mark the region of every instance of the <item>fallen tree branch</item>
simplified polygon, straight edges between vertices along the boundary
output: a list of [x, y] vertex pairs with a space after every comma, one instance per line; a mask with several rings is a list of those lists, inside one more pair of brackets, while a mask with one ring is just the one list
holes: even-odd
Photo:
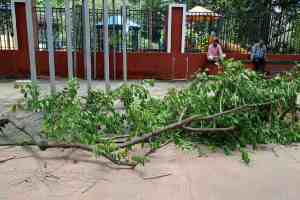
[[[10, 143], [6, 145], [4, 144], [0, 144], [0, 146], [37, 146], [43, 151], [48, 150], [46, 149], [57, 148], [68, 149], [72, 148], [79, 149], [90, 152], [94, 152], [94, 151], [93, 147], [87, 145], [79, 144], [65, 144], [55, 143], [49, 144], [47, 140], [46, 139], [42, 139], [41, 142], [37, 142], [33, 136], [23, 128], [18, 126], [15, 122], [9, 119], [4, 119], [7, 121], [12, 124], [15, 128], [29, 136], [32, 140], [32, 142], [30, 143], [25, 143], [27, 142], [16, 144]], [[128, 161], [122, 161], [114, 159], [111, 155], [105, 154], [101, 154], [101, 155], [113, 163], [117, 165], [127, 166], [134, 167], [138, 164], [135, 163], [132, 163]]]
[[[207, 121], [226, 115], [243, 111], [262, 106], [270, 105], [273, 102], [265, 102], [267, 103], [255, 104], [251, 104], [242, 106], [229, 110], [211, 115], [203, 117], [202, 115], [195, 115], [174, 123], [167, 126], [146, 134], [140, 137], [137, 137], [129, 141], [118, 145], [119, 148], [124, 148], [143, 142], [147, 141], [152, 138], [159, 135], [164, 132], [178, 128], [186, 128], [191, 129], [184, 126], [194, 121]], [[9, 119], [3, 119], [6, 125], [8, 121], [16, 128], [27, 135], [31, 138], [33, 142], [29, 143], [9, 144], [5, 145], [5, 144], [0, 145], [1, 146], [38, 146], [41, 150], [45, 150], [53, 148], [60, 148], [67, 149], [72, 148], [79, 149], [90, 152], [94, 152], [94, 148], [91, 146], [80, 144], [69, 144], [51, 143], [49, 144], [47, 140], [42, 140], [40, 143], [36, 142], [34, 137], [28, 132], [24, 128], [20, 127], [13, 121]], [[114, 159], [113, 156], [106, 154], [100, 154], [104, 157], [109, 160], [113, 163], [119, 165], [134, 167], [136, 167], [137, 163], [133, 163], [129, 161], [122, 161]], [[149, 155], [156, 150], [151, 149]], [[208, 129], [205, 130], [208, 131]]]
[[185, 125], [190, 123], [194, 121], [207, 121], [226, 115], [243, 111], [262, 106], [270, 105], [272, 102], [271, 101], [267, 102], [258, 104], [250, 104], [242, 106], [229, 110], [219, 113], [203, 117], [202, 115], [195, 115], [187, 118], [178, 122], [168, 125], [167, 126], [154, 131], [143, 135], [144, 136], [138, 137], [137, 137], [128, 142], [119, 145], [119, 148], [125, 148], [129, 146], [133, 145], [146, 141], [150, 138], [157, 136], [164, 132], [175, 129], [180, 128], [181, 128]]
[[231, 126], [233, 127], [223, 128], [194, 128], [185, 126], [181, 127], [185, 130], [193, 132], [206, 133], [215, 133], [226, 132], [235, 131], [236, 129], [236, 127]]

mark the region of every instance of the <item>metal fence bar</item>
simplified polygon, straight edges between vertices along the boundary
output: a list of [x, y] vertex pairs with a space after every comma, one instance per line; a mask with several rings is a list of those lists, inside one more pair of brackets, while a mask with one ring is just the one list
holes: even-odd
[[114, 80], [116, 80], [116, 74], [117, 76], [116, 71], [116, 45], [119, 44], [119, 39], [118, 35], [116, 31], [116, 23], [118, 24], [118, 20], [117, 23], [116, 20], [121, 16], [117, 15], [115, 8], [115, 0], [112, 0], [112, 19], [113, 17], [112, 28], [113, 44], [112, 43], [113, 57], [113, 72]]
[[90, 41], [91, 43], [90, 36], [90, 21], [89, 17], [88, 0], [83, 0], [84, 21], [84, 60], [86, 70], [87, 86], [89, 91], [91, 88], [92, 81], [91, 68], [91, 48]]
[[15, 10], [14, 3], [9, 0], [0, 0], [0, 46], [0, 50], [14, 50], [17, 48], [16, 32], [13, 22], [13, 17], [15, 17], [14, 8]]
[[109, 91], [110, 89], [110, 83], [109, 62], [109, 28], [108, 23], [109, 17], [107, 1], [105, 0], [103, 2], [103, 17], [104, 35], [104, 66], [105, 80], [106, 90]]
[[45, 1], [46, 9], [46, 16], [47, 34], [47, 38], [48, 52], [49, 66], [50, 78], [50, 82], [51, 94], [53, 94], [56, 92], [55, 79], [55, 72], [54, 53], [54, 47], [53, 42], [54, 44], [53, 33], [53, 24], [52, 9], [51, 0], [47, 0]]
[[96, 79], [97, 75], [97, 43], [96, 26], [96, 0], [92, 0], [92, 44], [93, 60], [93, 78]]
[[[189, 13], [187, 17], [187, 26], [186, 47], [187, 52], [207, 52], [207, 38], [212, 30], [216, 31], [223, 47], [228, 52], [233, 52], [246, 53], [257, 40], [262, 39], [265, 41], [268, 48], [268, 52], [276, 54], [299, 54], [300, 52], [296, 45], [297, 41], [297, 35], [295, 34], [297, 25], [297, 20], [299, 17], [299, 13], [282, 12], [280, 13], [269, 12], [254, 16], [237, 16], [233, 14], [229, 14], [222, 17], [215, 13]], [[245, 20], [241, 19], [245, 18]]]
[[73, 53], [72, 36], [72, 28], [71, 13], [70, 4], [70, 0], [64, 0], [65, 8], [66, 27], [67, 43], [67, 49], [68, 67], [68, 75], [69, 79], [72, 79], [73, 77], [73, 58], [72, 51]]
[[[128, 37], [127, 40], [127, 51], [155, 51], [162, 52], [167, 51], [163, 40], [166, 36], [164, 30], [164, 23], [165, 13], [160, 11], [142, 10], [128, 9], [127, 14], [127, 32]], [[64, 8], [53, 8], [53, 19], [55, 47], [56, 50], [66, 50], [67, 42], [65, 23], [66, 20]], [[109, 26], [109, 33], [112, 37], [109, 44], [112, 48], [114, 45], [117, 52], [122, 52], [122, 30], [121, 19], [122, 13], [120, 9], [108, 10]], [[76, 41], [74, 44], [74, 48], [78, 49], [82, 49], [83, 45], [83, 39], [82, 35], [83, 25], [81, 21], [82, 17], [82, 10], [79, 5], [72, 6], [73, 17], [77, 17], [74, 20], [76, 24], [73, 29], [73, 38], [75, 35]], [[36, 9], [38, 21], [38, 36], [39, 50], [43, 50], [47, 49], [46, 27], [44, 22], [45, 10], [43, 7], [37, 7]], [[96, 42], [93, 41], [93, 37], [91, 37], [92, 44], [96, 43], [96, 49], [98, 52], [104, 50], [103, 35], [103, 9], [95, 9], [96, 38]], [[89, 9], [91, 23], [93, 20], [93, 9]], [[93, 22], [89, 25], [93, 30]]]
[[37, 78], [36, 67], [36, 60], [34, 42], [33, 26], [32, 7], [32, 0], [27, 0], [25, 5], [26, 9], [26, 18], [27, 26], [28, 42], [29, 54], [30, 66], [31, 80], [34, 82], [36, 82]]
[[13, 32], [14, 42], [14, 48], [17, 49], [19, 48], [18, 45], [17, 28], [16, 19], [16, 11], [15, 2], [13, 1], [11, 1], [12, 17], [11, 15], [12, 19]]
[[126, 34], [127, 26], [127, 8], [128, 7], [124, 6], [122, 8], [122, 17], [123, 21], [122, 34], [122, 40], [123, 44], [122, 42], [123, 52], [123, 79], [126, 84], [127, 81], [127, 47], [126, 49], [127, 43], [127, 32]]

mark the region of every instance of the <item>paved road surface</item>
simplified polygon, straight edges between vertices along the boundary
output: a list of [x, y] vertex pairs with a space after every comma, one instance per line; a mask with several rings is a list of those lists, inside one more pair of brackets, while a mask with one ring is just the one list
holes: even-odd
[[[287, 147], [277, 146], [258, 151], [251, 155], [252, 161], [249, 167], [240, 161], [240, 155], [226, 157], [223, 153], [211, 153], [206, 157], [199, 157], [191, 153], [185, 153], [176, 149], [173, 145], [169, 145], [152, 155], [151, 162], [147, 163], [145, 167], [140, 167], [135, 170], [119, 169], [108, 162], [100, 158], [96, 160], [91, 155], [84, 152], [68, 150], [64, 151], [58, 150], [50, 150], [46, 152], [39, 152], [34, 149], [10, 148], [0, 148], [0, 160], [12, 156], [17, 158], [0, 164], [0, 200], [6, 200], [87, 200], [199, 200], [203, 199], [210, 200], [299, 200], [300, 192], [300, 146]], [[152, 178], [159, 176], [162, 178]]]

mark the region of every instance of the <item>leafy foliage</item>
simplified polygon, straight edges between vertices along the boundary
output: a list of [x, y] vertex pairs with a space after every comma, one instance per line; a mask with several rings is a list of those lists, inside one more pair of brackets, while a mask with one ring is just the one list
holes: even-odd
[[[194, 128], [221, 128], [233, 126], [237, 129], [232, 133], [210, 133], [194, 134], [179, 128], [168, 131], [145, 142], [142, 147], [149, 146], [153, 149], [159, 148], [164, 142], [171, 140], [183, 149], [188, 150], [194, 149], [200, 144], [206, 144], [215, 149], [217, 147], [222, 148], [228, 156], [232, 150], [240, 149], [244, 161], [249, 164], [250, 158], [244, 149], [249, 143], [255, 148], [257, 144], [275, 143], [286, 144], [300, 141], [300, 131], [289, 116], [295, 112], [297, 95], [300, 91], [300, 83], [299, 68], [292, 72], [267, 80], [261, 75], [245, 69], [243, 65], [239, 62], [229, 60], [224, 62], [224, 74], [217, 76], [209, 76], [205, 74], [199, 74], [186, 88], [181, 90], [173, 89], [162, 99], [150, 95], [148, 88], [152, 86], [154, 81], [145, 81], [141, 84], [124, 85], [117, 89], [108, 93], [90, 90], [86, 97], [79, 97], [78, 92], [79, 85], [76, 80], [70, 81], [65, 89], [51, 96], [41, 97], [37, 86], [30, 85], [20, 90], [24, 95], [27, 109], [44, 113], [44, 132], [46, 137], [51, 140], [85, 144], [95, 146], [95, 154], [100, 155], [109, 154], [118, 160], [129, 159], [132, 146], [120, 150], [112, 136], [122, 136], [127, 135], [125, 142], [194, 115], [207, 116], [249, 104], [262, 104], [269, 102], [269, 106], [258, 106], [253, 109], [221, 116], [209, 121], [194, 121], [188, 125]], [[132, 160], [144, 164], [147, 159], [142, 156], [135, 156]]]

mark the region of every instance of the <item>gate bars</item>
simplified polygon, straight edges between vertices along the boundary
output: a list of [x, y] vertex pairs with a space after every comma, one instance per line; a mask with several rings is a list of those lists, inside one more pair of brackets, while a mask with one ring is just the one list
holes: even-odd
[[[46, 0], [45, 3], [46, 32], [47, 38], [47, 46], [49, 63], [50, 81], [51, 94], [54, 94], [56, 90], [55, 81], [55, 65], [54, 52], [55, 48], [54, 43], [53, 21], [52, 0]], [[86, 71], [87, 86], [89, 91], [92, 86], [91, 54], [91, 49], [90, 20], [89, 7], [88, 0], [83, 0], [83, 17], [84, 21], [83, 25], [84, 45], [84, 63]], [[26, 7], [26, 13], [27, 27], [29, 50], [30, 70], [31, 76], [31, 80], [35, 83], [37, 79], [36, 64], [36, 58], [34, 42], [33, 19], [32, 13], [33, 7], [32, 0], [27, 0], [25, 5]], [[74, 46], [72, 43], [72, 24], [71, 17], [72, 15], [70, 7], [70, 0], [64, 0], [65, 10], [65, 23], [67, 43], [68, 77], [70, 79], [72, 79], [74, 75], [73, 68], [73, 52]], [[110, 90], [109, 67], [109, 51], [108, 16], [108, 9], [107, 0], [103, 0], [103, 5], [104, 17], [103, 21], [104, 27], [104, 47], [105, 79], [106, 91]], [[126, 60], [127, 54], [125, 47], [125, 53], [123, 53], [124, 58], [124, 69], [127, 69], [127, 58]], [[127, 80], [127, 73], [124, 72], [124, 80]], [[96, 34], [93, 34], [93, 41], [97, 41], [95, 40]], [[126, 24], [122, 27], [126, 30]], [[123, 32], [123, 37], [125, 37], [125, 34]], [[94, 58], [94, 60], [94, 66], [96, 63]], [[127, 20], [123, 19], [125, 22]], [[95, 9], [92, 11], [95, 12]], [[95, 13], [92, 15], [95, 16]], [[95, 25], [95, 21], [93, 24]]]

